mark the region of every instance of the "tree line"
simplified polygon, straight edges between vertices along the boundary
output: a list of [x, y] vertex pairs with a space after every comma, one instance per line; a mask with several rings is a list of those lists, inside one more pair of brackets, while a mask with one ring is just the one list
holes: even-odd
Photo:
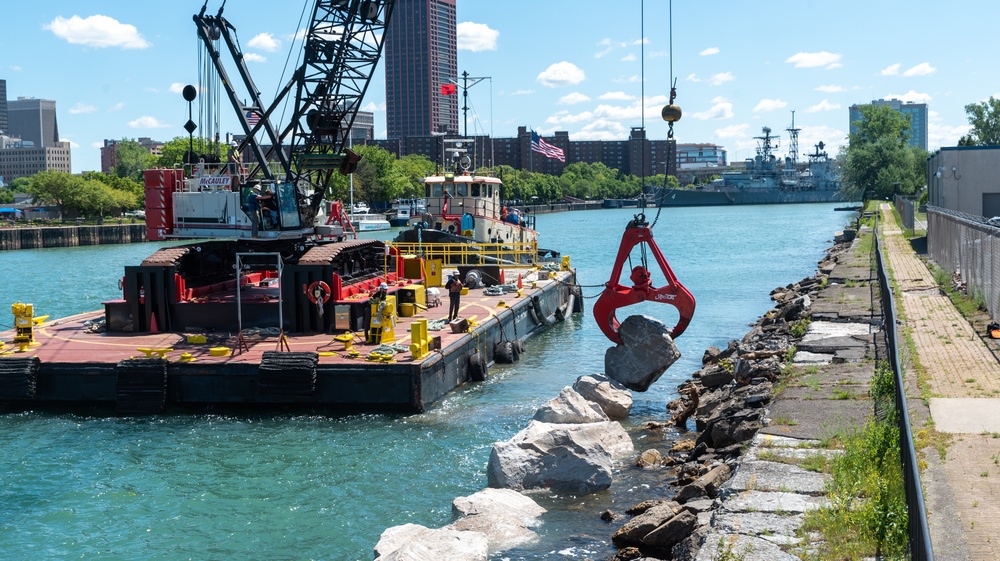
[[[928, 152], [921, 148], [907, 146], [911, 129], [909, 118], [887, 106], [866, 105], [861, 107], [861, 120], [855, 123], [857, 132], [849, 136], [849, 144], [839, 157], [842, 163], [844, 192], [848, 200], [887, 199], [895, 194], [912, 195], [923, 190], [926, 185]], [[964, 107], [970, 126], [969, 132], [959, 140], [958, 146], [1000, 146], [1000, 99], [990, 98], [986, 101], [969, 104]]]
[[[18, 178], [0, 190], [0, 204], [11, 204], [14, 193], [30, 193], [37, 203], [57, 206], [65, 217], [69, 213], [102, 217], [144, 207], [143, 170], [159, 167], [180, 167], [189, 148], [189, 138], [176, 137], [163, 145], [160, 155], [153, 155], [134, 140], [125, 138], [117, 143], [117, 163], [110, 173], [88, 172], [79, 175], [47, 170], [28, 178]], [[843, 193], [847, 199], [883, 199], [898, 193], [906, 195], [917, 193], [925, 187], [927, 151], [907, 145], [911, 126], [907, 117], [887, 106], [866, 105], [861, 108], [862, 119], [857, 123], [857, 132], [849, 136], [849, 143], [839, 156], [843, 172]], [[505, 200], [546, 203], [569, 197], [588, 200], [638, 197], [643, 191], [643, 185], [679, 187], [676, 177], [660, 175], [640, 179], [599, 163], [569, 163], [558, 176], [500, 166], [490, 170], [504, 181], [502, 196]], [[351, 198], [373, 204], [400, 198], [420, 198], [424, 196], [422, 178], [442, 170], [425, 156], [409, 155], [398, 159], [391, 153], [376, 145], [356, 145], [353, 149], [363, 157], [351, 177], [336, 174], [328, 187], [327, 197], [346, 201]], [[959, 146], [1000, 145], [1000, 99], [991, 98], [986, 101], [965, 105], [971, 129], [959, 142]], [[194, 151], [200, 154], [215, 154], [224, 162], [229, 156], [230, 146], [194, 138]]]

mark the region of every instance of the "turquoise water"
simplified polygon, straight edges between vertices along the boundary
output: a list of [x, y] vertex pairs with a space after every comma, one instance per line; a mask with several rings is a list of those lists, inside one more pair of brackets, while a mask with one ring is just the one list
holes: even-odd
[[[382, 530], [405, 522], [437, 527], [452, 522], [451, 499], [482, 489], [491, 442], [506, 439], [525, 426], [536, 408], [582, 374], [601, 371], [607, 342], [588, 313], [599, 288], [586, 287], [586, 315], [575, 316], [527, 342], [528, 351], [516, 365], [491, 367], [489, 381], [459, 389], [425, 414], [320, 416], [281, 414], [238, 415], [206, 413], [144, 417], [110, 417], [84, 412], [23, 412], [0, 414], [0, 559], [114, 559], [368, 560]], [[640, 450], [676, 436], [642, 431], [644, 421], [664, 418], [664, 404], [675, 396], [676, 385], [698, 368], [704, 348], [743, 336], [748, 324], [770, 308], [769, 290], [811, 275], [833, 235], [848, 219], [831, 205], [790, 205], [729, 208], [664, 209], [653, 234], [677, 276], [699, 300], [693, 322], [677, 343], [684, 356], [648, 392], [638, 395], [629, 427]], [[0, 294], [0, 329], [10, 328], [9, 302], [33, 302], [37, 313], [59, 317], [99, 308], [102, 300], [116, 297], [122, 269], [151, 253], [159, 244], [0, 252], [4, 281]], [[597, 519], [599, 512], [651, 497], [668, 482], [661, 474], [641, 473], [623, 464], [612, 490], [587, 497], [535, 495], [550, 512], [544, 516], [540, 543], [494, 558], [559, 560], [606, 557], [612, 527]], [[584, 286], [607, 282], [623, 229], [635, 210], [623, 209], [539, 215], [543, 244], [569, 254]], [[619, 320], [639, 310], [673, 325], [677, 313], [668, 305], [649, 304], [619, 312]]]

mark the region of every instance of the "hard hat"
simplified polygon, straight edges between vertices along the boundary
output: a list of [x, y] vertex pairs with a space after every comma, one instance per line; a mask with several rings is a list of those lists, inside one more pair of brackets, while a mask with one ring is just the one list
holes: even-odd
[[384, 282], [382, 282], [379, 287], [379, 289], [387, 289], [387, 284]]

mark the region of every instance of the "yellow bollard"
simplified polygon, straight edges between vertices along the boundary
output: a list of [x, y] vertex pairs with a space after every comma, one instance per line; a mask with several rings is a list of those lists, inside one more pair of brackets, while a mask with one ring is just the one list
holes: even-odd
[[427, 319], [420, 319], [413, 323], [410, 328], [411, 332], [411, 340], [410, 349], [412, 358], [417, 360], [421, 359], [429, 353], [429, 343]]

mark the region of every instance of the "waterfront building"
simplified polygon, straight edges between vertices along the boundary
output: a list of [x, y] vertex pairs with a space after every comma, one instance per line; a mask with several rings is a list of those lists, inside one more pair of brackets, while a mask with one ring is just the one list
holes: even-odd
[[387, 138], [400, 140], [413, 136], [424, 137], [434, 134], [458, 134], [458, 92], [454, 82], [458, 79], [457, 54], [456, 0], [399, 0], [395, 4], [393, 16], [386, 31], [383, 61], [385, 65]]
[[[104, 139], [104, 145], [100, 148], [101, 158], [101, 169], [103, 173], [110, 173], [118, 163], [117, 146], [120, 140], [114, 139]], [[136, 141], [140, 147], [144, 148], [152, 155], [158, 157], [162, 154], [162, 149], [165, 143], [160, 141], [156, 141], [146, 137], [139, 137]]]
[[6, 184], [20, 177], [29, 177], [41, 171], [51, 170], [72, 173], [70, 146], [69, 142], [59, 142], [52, 146], [37, 146], [33, 142], [16, 139], [9, 137], [0, 138], [0, 176]]
[[931, 155], [927, 161], [928, 204], [968, 214], [990, 218], [1000, 215], [1000, 183], [997, 179], [996, 171], [1000, 163], [1000, 146], [958, 146], [956, 147], [943, 147]]
[[4, 79], [0, 79], [0, 135], [10, 135], [6, 91], [6, 82]]
[[[492, 138], [488, 136], [472, 136], [475, 150], [471, 155], [477, 167], [511, 166], [516, 169], [559, 175], [567, 165], [578, 162], [591, 163], [602, 163], [625, 174], [651, 176], [667, 172], [669, 140], [648, 140], [640, 127], [633, 128], [629, 138], [624, 140], [605, 140], [571, 141], [567, 131], [556, 131], [553, 135], [542, 137], [548, 143], [564, 151], [566, 162], [531, 151], [531, 130], [521, 125], [515, 138]], [[445, 139], [450, 137], [443, 135], [425, 135], [402, 138], [379, 139], [372, 142], [400, 157], [410, 154], [423, 155], [440, 165], [445, 164], [443, 148]], [[726, 149], [713, 144], [676, 144], [677, 160], [668, 173], [676, 176], [679, 164], [696, 164], [695, 167], [727, 167]], [[681, 166], [680, 169], [687, 169], [693, 166]]]
[[850, 134], [856, 134], [858, 130], [856, 123], [861, 120], [861, 109], [864, 105], [887, 106], [901, 113], [909, 119], [911, 128], [909, 134], [908, 145], [928, 150], [928, 108], [926, 103], [920, 103], [904, 102], [897, 99], [884, 100], [878, 99], [866, 104], [854, 104], [849, 109], [849, 116]]

